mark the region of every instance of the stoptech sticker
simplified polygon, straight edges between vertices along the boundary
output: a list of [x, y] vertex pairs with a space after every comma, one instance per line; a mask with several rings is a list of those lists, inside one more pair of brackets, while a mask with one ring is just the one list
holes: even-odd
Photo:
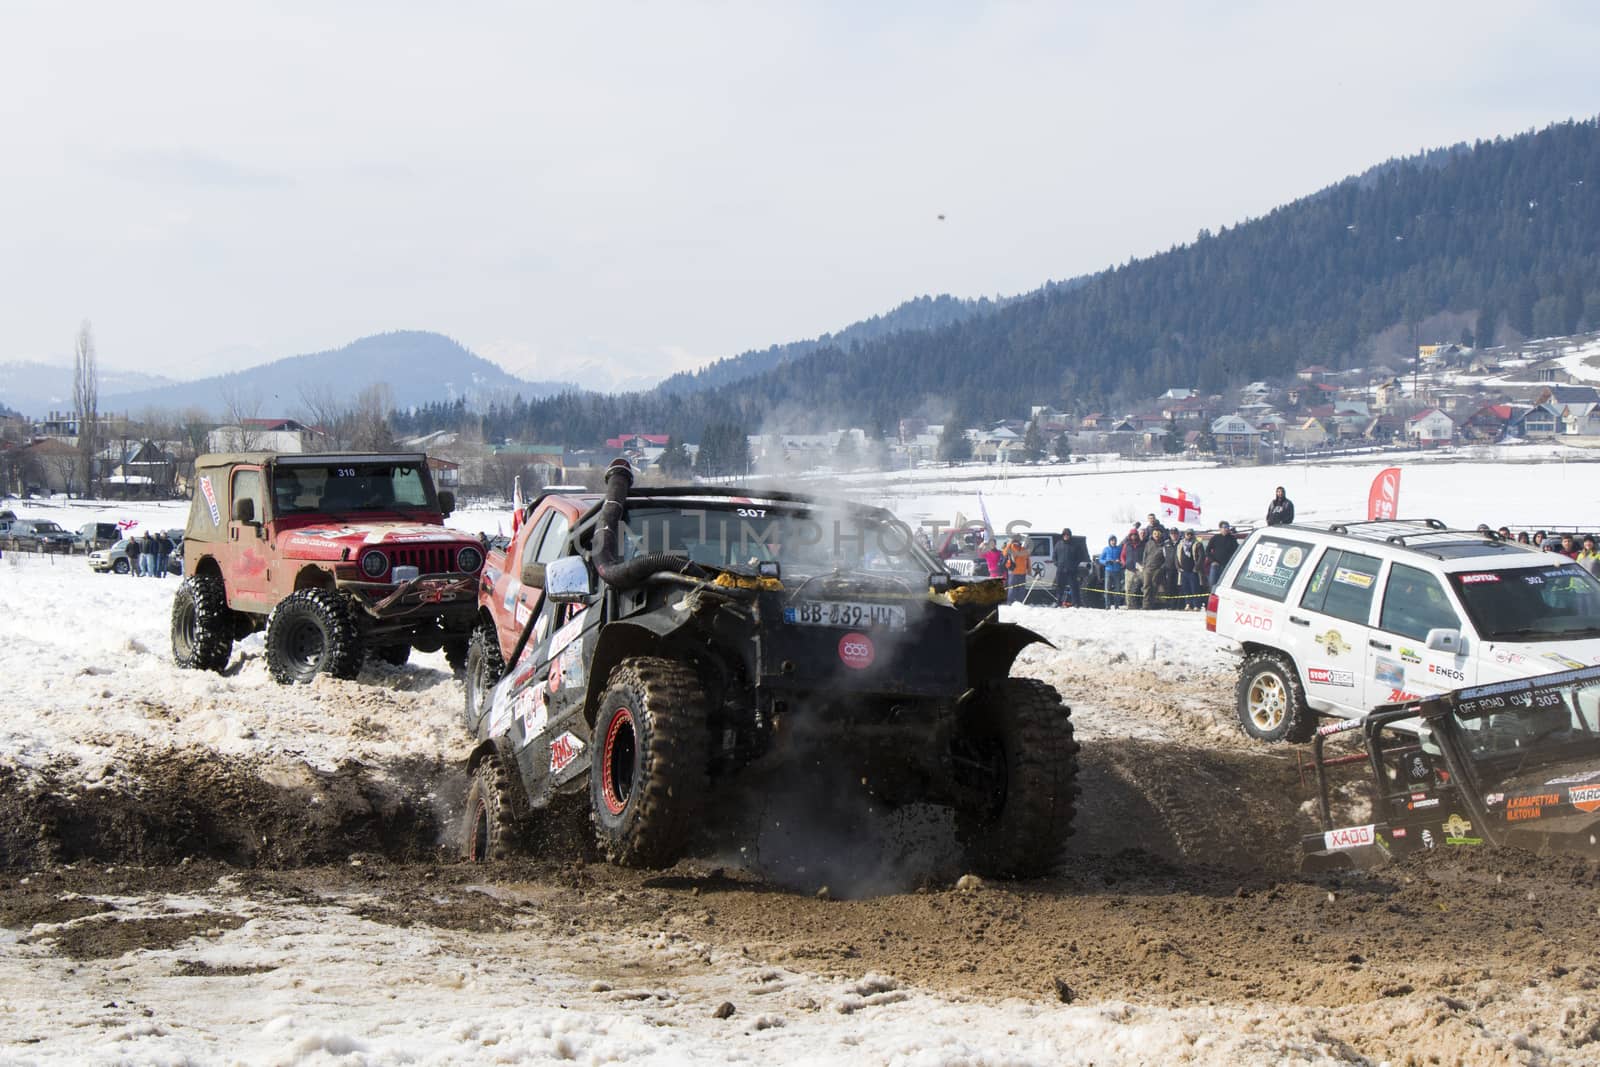
[[1585, 785], [1569, 787], [1569, 798], [1572, 805], [1579, 810], [1588, 813], [1593, 813], [1600, 809], [1600, 785]]
[[1324, 845], [1327, 850], [1341, 850], [1373, 845], [1376, 843], [1375, 823], [1362, 826], [1341, 828], [1324, 832]]
[[864, 633], [852, 632], [843, 636], [838, 645], [838, 654], [845, 666], [857, 670], [864, 670], [872, 665], [876, 657], [875, 647], [871, 638]]
[[1314, 684], [1342, 687], [1353, 687], [1355, 683], [1353, 672], [1320, 667], [1310, 667], [1308, 671], [1308, 680]]

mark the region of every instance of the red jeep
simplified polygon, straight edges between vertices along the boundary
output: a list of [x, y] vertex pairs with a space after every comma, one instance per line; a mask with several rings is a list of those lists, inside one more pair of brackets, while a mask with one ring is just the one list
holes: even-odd
[[442, 525], [454, 504], [452, 493], [435, 491], [424, 454], [309, 454], [239, 453], [198, 458], [183, 561], [185, 579], [174, 598], [171, 633], [174, 660], [180, 667], [219, 670], [227, 664], [233, 641], [264, 627], [268, 670], [279, 683], [308, 682], [320, 671], [342, 678], [354, 677], [369, 652], [399, 666], [411, 650], [444, 650], [453, 669], [462, 667], [476, 611], [474, 592], [486, 555], [478, 538]]
[[528, 620], [538, 612], [543, 597], [542, 578], [544, 565], [560, 557], [570, 532], [582, 516], [602, 500], [600, 493], [574, 487], [559, 487], [545, 492], [517, 513], [516, 531], [506, 549], [491, 548], [479, 582], [476, 619], [467, 651], [465, 673], [466, 704], [469, 712], [485, 699], [500, 678]]

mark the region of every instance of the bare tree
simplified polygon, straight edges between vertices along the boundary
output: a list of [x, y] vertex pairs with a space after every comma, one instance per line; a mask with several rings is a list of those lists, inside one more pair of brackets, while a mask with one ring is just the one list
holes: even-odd
[[98, 377], [96, 354], [91, 324], [86, 318], [80, 326], [75, 343], [74, 388], [74, 405], [78, 434], [78, 454], [83, 486], [86, 492], [91, 492], [96, 483], [95, 463], [99, 452]]
[[394, 437], [389, 422], [389, 416], [393, 409], [392, 390], [387, 383], [379, 382], [367, 386], [357, 396], [353, 413], [350, 440], [350, 446], [358, 451], [381, 452], [394, 448]]
[[238, 429], [231, 431], [224, 451], [252, 451], [260, 448], [263, 440], [260, 430], [251, 424], [258, 419], [262, 401], [260, 395], [253, 392], [247, 393], [232, 384], [221, 387], [221, 395], [226, 423]]
[[339, 399], [333, 388], [325, 383], [302, 385], [299, 389], [302, 422], [312, 430], [321, 433], [332, 449], [344, 449], [350, 447], [350, 439], [355, 419], [353, 411], [349, 405]]

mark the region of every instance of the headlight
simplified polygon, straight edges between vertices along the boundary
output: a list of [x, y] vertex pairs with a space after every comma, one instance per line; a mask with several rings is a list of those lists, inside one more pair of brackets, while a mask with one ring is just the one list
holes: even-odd
[[360, 558], [360, 567], [364, 574], [373, 579], [379, 578], [389, 569], [389, 562], [386, 556], [379, 550], [374, 549], [364, 552]]
[[475, 572], [483, 565], [483, 554], [477, 547], [468, 546], [463, 548], [458, 552], [457, 561], [458, 570], [467, 573]]

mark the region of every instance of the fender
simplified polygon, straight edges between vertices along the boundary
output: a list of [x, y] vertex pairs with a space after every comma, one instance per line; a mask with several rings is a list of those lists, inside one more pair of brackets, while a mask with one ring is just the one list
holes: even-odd
[[661, 654], [693, 624], [693, 612], [685, 611], [669, 617], [662, 613], [648, 613], [632, 618], [605, 623], [601, 626], [590, 662], [583, 706], [583, 718], [592, 728], [599, 701], [609, 682], [610, 673], [621, 660], [634, 656]]
[[966, 633], [968, 684], [973, 688], [990, 681], [1008, 676], [1013, 663], [1022, 650], [1032, 644], [1039, 643], [1055, 648], [1052, 643], [1034, 631], [1018, 624], [999, 622], [996, 614], [991, 614]]

